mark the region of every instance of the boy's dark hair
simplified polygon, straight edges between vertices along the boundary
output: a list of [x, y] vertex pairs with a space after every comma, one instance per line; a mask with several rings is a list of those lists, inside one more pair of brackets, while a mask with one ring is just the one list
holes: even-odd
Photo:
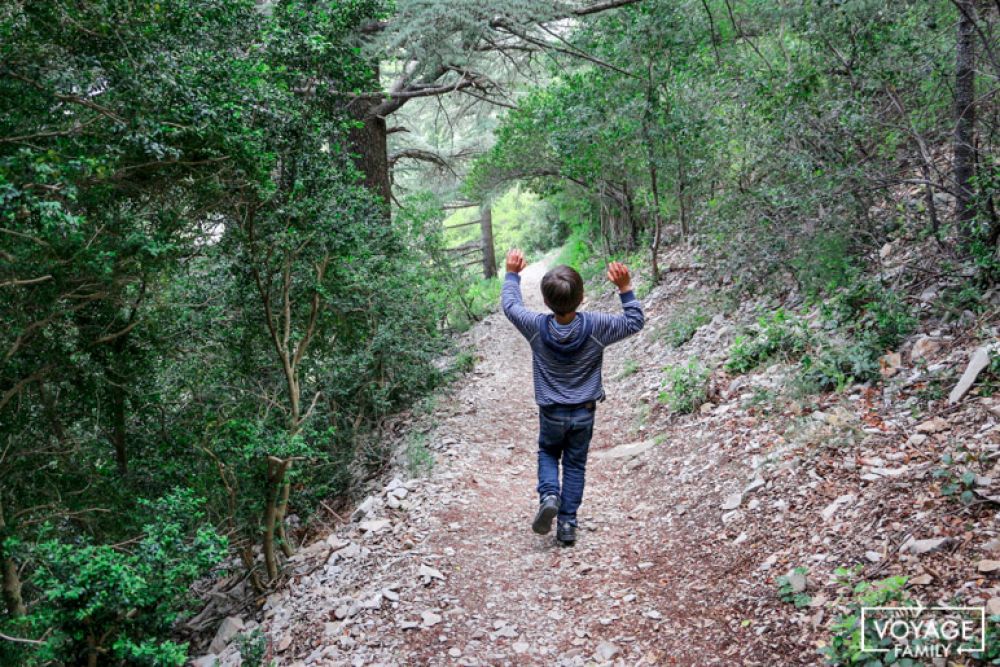
[[571, 267], [564, 265], [559, 265], [547, 272], [541, 282], [541, 290], [545, 304], [555, 313], [561, 315], [567, 314], [575, 311], [582, 301], [584, 289], [583, 281], [579, 273]]

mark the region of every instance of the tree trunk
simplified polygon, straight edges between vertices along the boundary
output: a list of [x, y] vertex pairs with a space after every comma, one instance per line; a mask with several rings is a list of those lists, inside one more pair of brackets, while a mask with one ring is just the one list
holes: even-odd
[[364, 175], [364, 185], [373, 193], [381, 198], [388, 210], [391, 195], [388, 164], [386, 122], [384, 118], [367, 116], [367, 109], [365, 117], [358, 119], [364, 124], [360, 127], [352, 129], [349, 135], [352, 153], [356, 154], [355, 165]]
[[290, 493], [290, 483], [286, 480], [283, 485], [276, 515], [276, 528], [277, 534], [282, 551], [286, 557], [290, 558], [296, 553], [286, 533], [284, 521], [287, 511]]
[[26, 610], [21, 593], [21, 584], [16, 563], [4, 550], [3, 544], [6, 525], [3, 510], [2, 500], [0, 500], [0, 575], [2, 575], [2, 585], [0, 591], [9, 615], [14, 618], [26, 615]]
[[628, 235], [627, 239], [629, 252], [635, 251], [639, 244], [638, 240], [639, 230], [634, 213], [634, 206], [631, 193], [629, 190], [628, 181], [623, 181], [623, 189], [625, 201], [624, 212], [628, 229]]
[[491, 207], [487, 205], [482, 208], [481, 219], [481, 238], [483, 253], [483, 264], [484, 278], [492, 278], [497, 276], [495, 251], [492, 224], [492, 218]]
[[973, 0], [957, 0], [960, 12], [956, 45], [955, 127], [953, 148], [954, 152], [953, 175], [956, 185], [956, 213], [961, 234], [966, 241], [971, 240], [973, 232], [973, 222], [976, 214], [972, 184], [975, 161], [974, 135], [975, 117], [975, 8]]
[[283, 460], [269, 455], [267, 459], [267, 484], [264, 515], [263, 519], [264, 527], [263, 544], [262, 546], [268, 580], [272, 583], [277, 579], [278, 575], [277, 561], [274, 546], [274, 542], [276, 523], [279, 515], [278, 504], [279, 491], [284, 483], [285, 474], [290, 463], [287, 459]]
[[657, 170], [654, 163], [651, 160], [649, 170], [654, 204], [653, 219], [653, 236], [650, 249], [651, 251], [651, 261], [652, 281], [654, 285], [658, 284], [660, 280], [660, 271], [658, 263], [658, 254], [661, 238], [660, 204], [657, 180]]
[[[660, 208], [660, 203], [658, 187], [658, 176], [652, 134], [652, 114], [655, 101], [653, 83], [653, 66], [651, 60], [648, 65], [646, 106], [643, 123], [643, 136], [646, 149], [649, 175], [654, 207], [653, 214], [653, 236], [651, 244], [651, 259], [652, 281], [654, 285], [660, 281], [660, 272], [658, 262], [658, 253], [661, 235]], [[713, 43], [715, 38], [713, 29]]]
[[687, 213], [686, 200], [687, 195], [686, 190], [686, 173], [684, 159], [679, 143], [675, 147], [676, 151], [677, 165], [677, 196], [679, 208], [681, 234], [682, 238], [687, 238], [689, 234], [689, 229]]

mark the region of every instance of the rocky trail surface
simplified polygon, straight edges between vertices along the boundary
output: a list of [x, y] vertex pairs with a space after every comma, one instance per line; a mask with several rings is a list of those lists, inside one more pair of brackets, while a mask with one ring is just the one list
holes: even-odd
[[[272, 660], [281, 665], [816, 665], [832, 619], [843, 612], [851, 585], [833, 572], [854, 565], [860, 579], [905, 574], [923, 601], [959, 598], [1000, 608], [1000, 589], [976, 571], [976, 563], [1000, 548], [993, 502], [962, 506], [943, 500], [934, 473], [940, 454], [959, 438], [991, 467], [1000, 450], [1000, 403], [988, 397], [968, 397], [963, 404], [928, 414], [902, 398], [925, 387], [931, 374], [957, 379], [969, 357], [945, 331], [919, 335], [894, 357], [885, 388], [862, 387], [801, 401], [780, 397], [790, 368], [780, 363], [733, 379], [720, 368], [741, 321], [751, 321], [761, 304], [744, 304], [702, 326], [680, 349], [665, 345], [663, 331], [679, 301], [702, 289], [691, 275], [674, 273], [643, 300], [648, 322], [644, 332], [606, 350], [605, 401], [598, 408], [577, 545], [568, 549], [529, 530], [534, 510], [537, 421], [528, 344], [498, 311], [467, 334], [477, 357], [476, 368], [439, 397], [430, 413], [413, 419], [399, 438], [395, 467], [330, 535], [302, 548], [292, 561], [289, 585], [269, 596], [259, 618]], [[693, 415], [673, 416], [659, 400], [664, 366], [684, 363], [697, 356], [711, 371], [709, 399]], [[545, 266], [534, 263], [523, 274], [522, 288], [528, 307], [542, 309], [537, 287]], [[777, 578], [794, 570], [786, 588], [808, 597], [798, 607], [780, 598]], [[583, 307], [610, 311], [619, 307], [610, 286]], [[412, 471], [413, 448], [433, 455], [433, 468], [420, 475]], [[975, 481], [985, 498], [1000, 474], [983, 474]], [[233, 642], [217, 654], [223, 664], [239, 664]]]

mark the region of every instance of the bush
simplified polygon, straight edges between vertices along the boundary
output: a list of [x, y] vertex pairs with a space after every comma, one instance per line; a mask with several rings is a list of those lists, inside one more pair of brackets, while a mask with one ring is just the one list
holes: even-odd
[[730, 372], [745, 373], [755, 368], [764, 362], [779, 354], [786, 358], [796, 358], [802, 355], [808, 347], [810, 336], [801, 321], [788, 315], [784, 310], [779, 308], [769, 317], [761, 317], [755, 328], [748, 333], [737, 337], [724, 368]]
[[480, 279], [471, 281], [466, 291], [466, 298], [471, 312], [476, 321], [497, 310], [502, 286], [502, 281], [498, 278]]
[[[810, 604], [811, 598], [807, 593], [803, 592], [796, 593], [790, 575], [777, 576], [778, 592], [779, 598], [784, 602], [793, 604], [798, 608], [806, 607]], [[800, 566], [795, 568], [793, 572], [798, 575], [807, 575], [808, 569]]]
[[824, 305], [821, 311], [830, 326], [837, 327], [881, 353], [898, 345], [915, 327], [916, 319], [899, 294], [884, 287], [876, 279], [856, 276], [849, 286], [837, 291]]
[[26, 619], [18, 619], [19, 630], [45, 635], [44, 644], [8, 664], [39, 665], [54, 661], [79, 665], [95, 652], [132, 665], [184, 665], [188, 646], [163, 639], [187, 605], [190, 585], [217, 565], [226, 554], [227, 541], [205, 522], [204, 501], [187, 490], [177, 490], [155, 502], [141, 501], [155, 521], [145, 526], [140, 541], [126, 549], [107, 545], [92, 545], [84, 537], [72, 542], [45, 538], [52, 530], [42, 531], [42, 538], [32, 549], [36, 567], [30, 582], [44, 594]]
[[[870, 651], [861, 652], [862, 629], [860, 625], [860, 613], [861, 607], [887, 606], [891, 603], [895, 605], [910, 606], [914, 604], [904, 590], [908, 578], [901, 576], [895, 576], [872, 583], [863, 581], [853, 584], [851, 597], [847, 602], [847, 612], [837, 616], [831, 626], [832, 633], [829, 644], [821, 648], [820, 652], [830, 665], [877, 667], [881, 667], [884, 663]], [[865, 635], [866, 648], [889, 648], [892, 640], [888, 637], [880, 639], [875, 633]], [[856, 571], [838, 567], [836, 574], [845, 585], [849, 585]], [[893, 656], [890, 661], [896, 662]]]
[[880, 379], [878, 360], [879, 353], [866, 343], [856, 343], [843, 346], [822, 346], [812, 354], [807, 354], [802, 357], [799, 379], [803, 388], [811, 388], [815, 391], [841, 390], [857, 382], [874, 382]]
[[595, 252], [591, 242], [591, 232], [583, 226], [575, 226], [554, 261], [555, 265], [564, 264], [575, 268], [585, 280], [591, 279], [604, 268], [594, 261]]
[[687, 308], [681, 308], [677, 314], [669, 320], [659, 333], [660, 337], [670, 346], [674, 348], [680, 347], [689, 341], [700, 327], [708, 323], [710, 319], [708, 315], [701, 307], [695, 305]]
[[672, 412], [682, 414], [691, 413], [698, 409], [705, 401], [707, 397], [707, 391], [708, 371], [701, 366], [696, 359], [692, 358], [687, 365], [664, 368], [666, 376], [663, 383], [664, 390], [659, 394], [659, 400], [668, 405]]
[[412, 476], [429, 475], [433, 469], [435, 462], [433, 454], [427, 446], [427, 435], [418, 433], [411, 436], [407, 442], [405, 452], [407, 469]]
[[626, 359], [623, 363], [620, 373], [618, 375], [618, 379], [622, 379], [630, 376], [636, 373], [640, 368], [639, 363], [633, 359]]

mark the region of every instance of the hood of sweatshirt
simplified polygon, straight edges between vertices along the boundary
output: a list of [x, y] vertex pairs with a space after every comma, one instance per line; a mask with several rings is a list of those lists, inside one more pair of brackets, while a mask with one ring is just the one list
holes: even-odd
[[551, 314], [546, 315], [539, 330], [540, 337], [544, 345], [551, 350], [556, 357], [562, 361], [570, 361], [587, 342], [593, 330], [593, 322], [583, 313], [578, 313], [574, 321], [579, 323], [575, 326], [557, 327], [555, 320], [555, 315]]

